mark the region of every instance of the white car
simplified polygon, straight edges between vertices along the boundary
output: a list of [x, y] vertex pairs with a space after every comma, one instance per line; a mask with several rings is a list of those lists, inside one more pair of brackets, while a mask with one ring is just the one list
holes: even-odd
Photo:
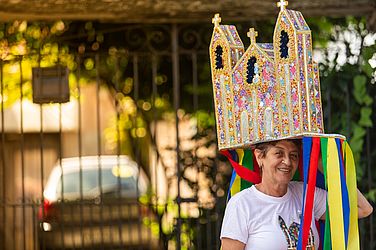
[[[62, 159], [61, 164], [57, 163], [52, 170], [43, 193], [43, 202], [38, 211], [39, 229], [39, 241], [40, 249], [125, 249], [132, 248], [141, 249], [159, 249], [158, 237], [151, 232], [150, 221], [155, 219], [155, 216], [146, 204], [140, 203], [140, 198], [147, 195], [149, 181], [143, 170], [127, 156], [113, 156], [88, 156]], [[150, 222], [146, 226], [145, 221]]]

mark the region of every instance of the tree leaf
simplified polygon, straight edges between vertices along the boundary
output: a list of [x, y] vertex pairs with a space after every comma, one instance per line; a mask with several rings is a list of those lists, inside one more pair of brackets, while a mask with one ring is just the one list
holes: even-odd
[[360, 116], [359, 125], [366, 127], [372, 127], [373, 125], [371, 118], [372, 113], [372, 109], [369, 107], [362, 107], [360, 111]]
[[371, 78], [374, 71], [374, 70], [368, 62], [368, 60], [362, 65], [362, 69], [366, 74], [369, 78]]
[[367, 61], [372, 58], [375, 52], [376, 47], [374, 46], [371, 46], [367, 47], [363, 47], [362, 52], [363, 53], [361, 53], [364, 60], [365, 61]]
[[373, 99], [368, 95], [367, 95], [363, 98], [364, 104], [367, 104], [365, 105], [369, 106], [373, 103]]
[[361, 126], [355, 123], [352, 124], [353, 132], [352, 140], [362, 139], [366, 133], [366, 130]]
[[354, 87], [353, 94], [356, 100], [359, 104], [363, 104], [364, 102], [363, 98], [366, 94], [366, 82], [367, 80], [365, 76], [363, 75], [358, 75], [354, 77], [353, 81]]
[[354, 154], [355, 155], [360, 152], [361, 152], [363, 148], [363, 144], [364, 142], [363, 138], [354, 138], [354, 137], [350, 139], [349, 143]]

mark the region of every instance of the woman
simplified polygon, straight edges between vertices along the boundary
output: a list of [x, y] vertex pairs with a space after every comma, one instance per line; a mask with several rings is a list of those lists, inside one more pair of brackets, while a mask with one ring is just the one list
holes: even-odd
[[[272, 142], [256, 144], [254, 153], [261, 171], [261, 175], [262, 179], [260, 183], [242, 191], [232, 197], [227, 205], [221, 231], [222, 250], [265, 250], [278, 250], [295, 249], [298, 238], [300, 218], [302, 209], [303, 183], [291, 181], [298, 166], [301, 140], [281, 140]], [[318, 249], [319, 245], [319, 236], [314, 221], [320, 219], [325, 219], [326, 201], [326, 191], [316, 187], [311, 228], [308, 243]], [[368, 216], [372, 211], [372, 207], [358, 190], [358, 217], [361, 218]]]

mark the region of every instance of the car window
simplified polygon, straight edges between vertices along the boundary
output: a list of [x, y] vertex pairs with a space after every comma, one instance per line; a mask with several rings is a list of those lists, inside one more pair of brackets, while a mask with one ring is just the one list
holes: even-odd
[[[102, 191], [103, 194], [110, 193], [120, 193], [124, 196], [134, 195], [136, 192], [136, 179], [133, 175], [129, 176], [130, 175], [122, 176], [116, 175], [112, 168], [102, 168], [101, 173], [101, 184], [102, 188], [100, 188], [98, 179], [99, 175], [99, 169], [82, 169], [82, 193], [83, 197], [98, 195]], [[80, 173], [79, 168], [77, 171], [63, 174], [59, 181], [57, 184], [57, 196], [61, 198], [62, 191], [62, 187], [64, 196], [70, 197], [75, 196], [80, 197]]]

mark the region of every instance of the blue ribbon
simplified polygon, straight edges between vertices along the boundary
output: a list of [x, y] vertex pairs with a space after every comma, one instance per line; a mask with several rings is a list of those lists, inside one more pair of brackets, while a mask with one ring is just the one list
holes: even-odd
[[228, 191], [227, 200], [230, 200], [231, 196], [231, 188], [234, 182], [236, 177], [236, 173], [235, 169], [233, 169], [231, 178], [229, 187]]
[[337, 150], [340, 163], [340, 171], [341, 187], [342, 201], [343, 213], [344, 229], [345, 243], [347, 249], [348, 241], [349, 226], [350, 214], [350, 207], [348, 190], [346, 184], [346, 179], [344, 171], [344, 167], [343, 162], [341, 150], [340, 140], [338, 138], [335, 140], [337, 145]]

